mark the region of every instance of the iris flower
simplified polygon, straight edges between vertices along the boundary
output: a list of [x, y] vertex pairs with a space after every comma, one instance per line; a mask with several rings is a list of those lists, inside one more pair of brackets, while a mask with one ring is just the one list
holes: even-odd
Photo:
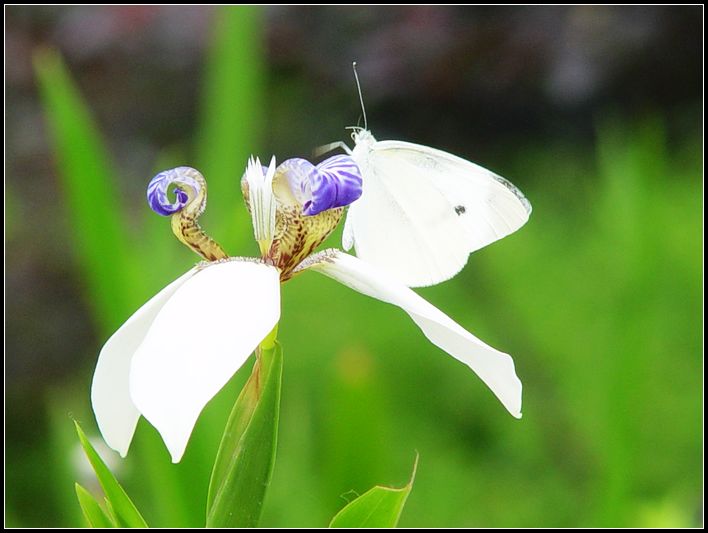
[[229, 257], [220, 245], [207, 236], [196, 221], [206, 206], [206, 181], [194, 168], [180, 167], [156, 174], [148, 186], [147, 197], [151, 208], [163, 216], [170, 216], [174, 234], [204, 259], [145, 303], [112, 335], [100, 352], [92, 384], [92, 403], [100, 431], [109, 447], [126, 456], [139, 418], [142, 414], [160, 433], [175, 463], [180, 461], [200, 412], [276, 326], [280, 317], [280, 292], [282, 283], [306, 271], [317, 271], [363, 294], [402, 308], [432, 343], [469, 367], [482, 379], [512, 415], [521, 418], [521, 382], [516, 376], [512, 357], [485, 344], [402, 283], [352, 255], [336, 249], [314, 252], [339, 223], [345, 207], [358, 199], [362, 191], [361, 173], [355, 162], [347, 155], [336, 155], [315, 166], [304, 159], [288, 159], [276, 168], [274, 157], [267, 168], [251, 157], [241, 183], [261, 254], [259, 258]]

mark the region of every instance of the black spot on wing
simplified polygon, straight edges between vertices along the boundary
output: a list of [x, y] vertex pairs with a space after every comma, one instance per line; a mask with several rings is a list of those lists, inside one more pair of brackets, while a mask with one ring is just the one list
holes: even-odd
[[466, 209], [464, 205], [459, 205], [454, 208], [455, 212], [457, 215], [461, 215], [465, 213], [466, 211]]

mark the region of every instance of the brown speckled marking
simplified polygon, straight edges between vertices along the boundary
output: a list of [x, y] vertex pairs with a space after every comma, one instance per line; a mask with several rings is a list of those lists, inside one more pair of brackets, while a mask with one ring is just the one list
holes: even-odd
[[213, 261], [229, 257], [221, 246], [208, 236], [198, 224], [197, 219], [203, 212], [206, 206], [207, 184], [201, 173], [193, 169], [189, 169], [190, 176], [200, 184], [199, 194], [195, 197], [191, 198], [182, 210], [172, 215], [171, 220], [171, 225], [173, 232], [180, 241], [208, 261]]
[[208, 236], [202, 229], [195, 218], [179, 214], [172, 217], [172, 227], [173, 231], [180, 241], [208, 261], [214, 261], [228, 257], [226, 253], [221, 246]]
[[[273, 242], [267, 255], [264, 259], [280, 269], [280, 278], [281, 282], [287, 281], [295, 274], [294, 269], [318, 247], [333, 232], [343, 215], [344, 207], [328, 210], [313, 216], [304, 216], [300, 205], [286, 205], [279, 202], [276, 213], [276, 226]], [[242, 180], [242, 190], [245, 201], [250, 213], [250, 206], [247, 181]]]
[[285, 281], [292, 277], [294, 269], [320, 245], [331, 233], [336, 227], [342, 217], [344, 208], [331, 209], [313, 216], [304, 216], [300, 207], [288, 206], [279, 206], [276, 221], [276, 235], [268, 255], [275, 265], [281, 269], [281, 281]]

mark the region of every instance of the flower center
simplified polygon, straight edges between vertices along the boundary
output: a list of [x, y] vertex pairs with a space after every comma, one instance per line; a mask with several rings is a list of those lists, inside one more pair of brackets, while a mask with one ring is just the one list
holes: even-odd
[[[295, 267], [311, 254], [334, 230], [342, 217], [345, 207], [359, 198], [362, 192], [362, 180], [358, 165], [348, 156], [338, 155], [327, 159], [316, 166], [303, 159], [289, 159], [276, 168], [274, 157], [269, 167], [262, 166], [258, 160], [251, 158], [241, 181], [242, 192], [252, 218], [255, 237], [261, 252], [261, 260], [279, 268], [281, 281], [285, 281], [293, 276]], [[179, 240], [210, 262], [228, 259], [226, 252], [202, 230], [197, 221], [206, 207], [206, 182], [199, 171], [189, 167], [178, 167], [158, 173], [148, 185], [147, 199], [151, 208], [160, 215], [171, 217], [172, 229]], [[174, 195], [174, 201], [170, 201], [170, 195]]]
[[[349, 156], [337, 155], [326, 160], [316, 166], [305, 160], [297, 158], [286, 160], [275, 171], [272, 184], [272, 188], [276, 203], [275, 226], [272, 243], [263, 257], [281, 270], [281, 282], [290, 279], [296, 266], [312, 253], [334, 230], [342, 217], [345, 207], [361, 196], [362, 186], [361, 176], [358, 167]], [[256, 206], [251, 205], [249, 183], [244, 177], [241, 188], [250, 211]]]

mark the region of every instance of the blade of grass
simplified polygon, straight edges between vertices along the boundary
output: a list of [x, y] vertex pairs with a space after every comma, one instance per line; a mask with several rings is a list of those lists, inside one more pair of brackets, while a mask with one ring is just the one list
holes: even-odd
[[623, 251], [612, 265], [621, 275], [621, 287], [613, 293], [615, 308], [624, 321], [609, 328], [610, 343], [620, 356], [606, 359], [603, 363], [607, 377], [598, 392], [605, 415], [605, 437], [598, 440], [602, 443], [603, 473], [597, 488], [595, 523], [601, 526], [621, 527], [631, 525], [631, 496], [634, 490], [634, 472], [638, 471], [635, 451], [639, 445], [636, 437], [640, 432], [636, 416], [629, 416], [643, 400], [641, 385], [645, 380], [650, 364], [646, 355], [652, 350], [642, 350], [646, 335], [645, 321], [649, 311], [647, 303], [639, 304], [647, 293], [653, 291], [660, 272], [658, 258], [664, 255], [656, 251], [656, 236], [664, 230], [658, 223], [659, 213], [648, 216], [661, 179], [661, 174], [668, 166], [664, 124], [656, 115], [630, 127], [611, 117], [601, 122], [598, 128], [597, 159], [604, 197], [600, 209], [600, 217], [605, 233], [603, 241], [611, 244], [610, 248]]
[[84, 276], [96, 320], [103, 331], [110, 332], [125, 318], [133, 303], [126, 288], [131, 286], [130, 269], [128, 265], [128, 240], [116, 201], [119, 186], [109, 163], [109, 159], [97, 127], [85, 103], [58, 52], [43, 48], [34, 55], [34, 62], [41, 98], [52, 139], [60, 177], [67, 202], [73, 245]]
[[98, 454], [92, 446], [76, 420], [75, 425], [80, 442], [95, 472], [119, 527], [148, 527], [145, 521], [131, 500]]
[[91, 528], [113, 528], [117, 526], [108, 515], [103, 510], [91, 494], [83, 487], [79, 484], [75, 482], [75, 488], [78, 500], [85, 518]]
[[200, 128], [197, 143], [197, 165], [209, 183], [209, 207], [204, 216], [206, 228], [214, 229], [215, 238], [234, 256], [249, 252], [243, 249], [251, 238], [250, 222], [240, 193], [240, 182], [248, 156], [257, 151], [261, 143], [264, 121], [264, 77], [262, 31], [262, 8], [258, 6], [222, 6], [214, 11], [214, 39], [207, 63], [203, 91]]

